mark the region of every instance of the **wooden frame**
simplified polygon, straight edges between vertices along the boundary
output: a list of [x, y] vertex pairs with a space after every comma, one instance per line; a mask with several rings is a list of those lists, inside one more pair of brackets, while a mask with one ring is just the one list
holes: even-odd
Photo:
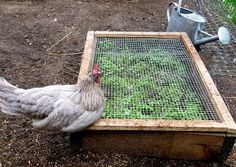
[[189, 120], [151, 120], [129, 119], [100, 119], [94, 124], [87, 129], [89, 130], [125, 130], [134, 131], [138, 130], [147, 131], [172, 131], [195, 132], [207, 132], [222, 133], [226, 135], [236, 135], [236, 124], [231, 116], [229, 111], [224, 102], [204, 64], [201, 59], [190, 40], [186, 33], [176, 32], [136, 32], [119, 32], [97, 31], [88, 31], [87, 37], [81, 66], [78, 81], [86, 76], [92, 68], [96, 43], [96, 37], [139, 37], [162, 38], [174, 38], [181, 39], [183, 42], [202, 79], [217, 113], [220, 117], [220, 121], [196, 120], [191, 121]]
[[230, 152], [232, 149], [227, 150], [223, 150], [222, 147], [225, 142], [225, 137], [221, 135], [212, 135], [201, 133], [198, 134], [194, 133], [184, 132], [150, 131], [110, 131], [85, 131], [82, 133], [80, 133], [80, 139], [77, 136], [76, 143], [80, 140], [82, 144], [84, 149], [94, 152], [107, 153], [117, 152], [122, 153], [141, 156], [153, 156], [163, 158], [179, 159], [196, 160], [215, 160], [221, 157], [223, 152]]

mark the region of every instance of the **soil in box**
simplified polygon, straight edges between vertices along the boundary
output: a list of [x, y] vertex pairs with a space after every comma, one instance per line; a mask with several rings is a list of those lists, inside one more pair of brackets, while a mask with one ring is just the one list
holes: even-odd
[[98, 37], [96, 42], [95, 57], [94, 63], [98, 63], [103, 76], [101, 81], [101, 85], [107, 98], [105, 110], [102, 118], [142, 119], [157, 119], [180, 120], [220, 120], [213, 107], [202, 82], [181, 40], [179, 39], [166, 39], [144, 38], [126, 38]]

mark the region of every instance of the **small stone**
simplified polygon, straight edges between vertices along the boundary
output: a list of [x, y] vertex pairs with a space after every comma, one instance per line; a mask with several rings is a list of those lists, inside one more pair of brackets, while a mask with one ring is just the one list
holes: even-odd
[[235, 64], [236, 66], [236, 58], [233, 59], [233, 64]]
[[213, 166], [214, 167], [218, 167], [218, 164], [217, 163], [213, 163], [212, 167]]

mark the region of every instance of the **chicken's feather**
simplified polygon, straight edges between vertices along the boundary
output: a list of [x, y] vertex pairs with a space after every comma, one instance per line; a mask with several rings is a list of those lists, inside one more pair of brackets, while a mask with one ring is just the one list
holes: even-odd
[[21, 104], [21, 108], [24, 112], [24, 114], [29, 114], [29, 116], [35, 117], [39, 117], [40, 118], [44, 116], [48, 116], [51, 112], [55, 112], [54, 111], [55, 106], [52, 104], [55, 104], [58, 100], [63, 99], [70, 95], [70, 94], [74, 92], [70, 91], [72, 90], [76, 91], [75, 86], [76, 85], [63, 85], [57, 86], [59, 85], [52, 85], [54, 86], [49, 86], [41, 88], [35, 88], [22, 91], [24, 92], [19, 91], [18, 99]]
[[103, 94], [97, 86], [95, 86], [94, 81], [89, 78], [80, 85], [84, 86], [76, 85], [56, 85], [48, 86], [40, 88], [24, 89], [17, 88], [17, 87], [12, 85], [2, 78], [0, 78], [0, 107], [2, 111], [8, 114], [13, 115], [24, 115], [33, 119], [33, 126], [37, 128], [57, 129], [62, 131], [69, 132], [81, 130], [88, 126], [98, 119], [101, 115], [103, 111], [104, 105], [105, 100]]

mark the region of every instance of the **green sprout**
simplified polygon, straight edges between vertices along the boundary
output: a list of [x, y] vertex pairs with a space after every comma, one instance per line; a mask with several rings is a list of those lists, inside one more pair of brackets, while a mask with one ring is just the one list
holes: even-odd
[[106, 41], [102, 41], [98, 42], [99, 49], [104, 50], [111, 50], [116, 48], [115, 44], [112, 42], [108, 40], [104, 40]]
[[107, 99], [103, 116], [103, 118], [110, 118], [153, 119], [171, 119], [182, 120], [207, 119], [207, 116], [203, 112], [203, 108], [197, 97], [189, 87], [187, 81], [188, 77], [187, 72], [188, 72], [187, 68], [182, 61], [169, 52], [161, 49], [152, 49], [147, 52], [137, 53], [133, 52], [126, 46], [122, 49], [113, 42], [107, 40], [98, 43], [99, 49], [97, 49], [95, 55], [96, 59], [95, 60], [99, 65], [103, 76], [101, 80], [101, 85]]

